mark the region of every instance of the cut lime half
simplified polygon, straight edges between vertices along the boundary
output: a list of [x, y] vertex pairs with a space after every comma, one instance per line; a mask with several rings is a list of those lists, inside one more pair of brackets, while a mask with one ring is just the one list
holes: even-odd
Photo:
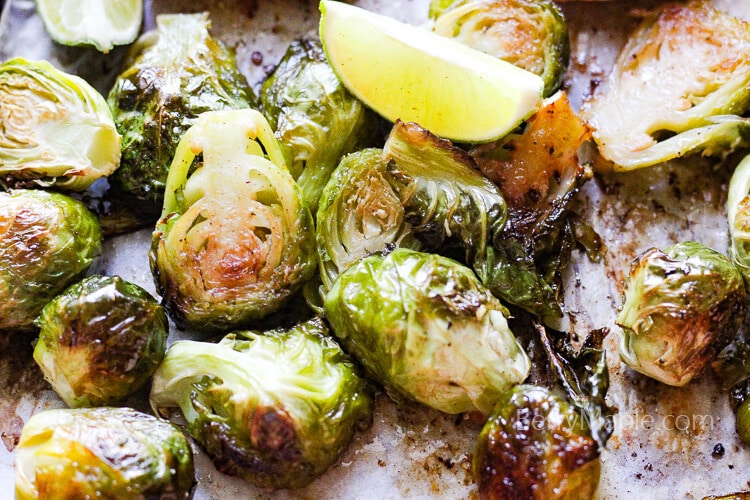
[[143, 0], [36, 0], [37, 11], [52, 39], [60, 44], [69, 45], [91, 45], [105, 53], [112, 49], [114, 45], [123, 45], [133, 42], [140, 32], [143, 15]]
[[320, 36], [330, 64], [344, 85], [367, 105], [390, 121], [398, 119], [415, 122], [439, 136], [460, 142], [479, 143], [497, 139], [511, 131], [540, 107], [544, 84], [540, 77], [530, 72], [422, 28], [405, 24], [394, 19], [337, 1], [323, 0], [321, 4]]

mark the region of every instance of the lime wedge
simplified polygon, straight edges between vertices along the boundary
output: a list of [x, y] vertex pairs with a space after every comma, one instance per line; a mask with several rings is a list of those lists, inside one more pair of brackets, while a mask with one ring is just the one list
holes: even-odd
[[106, 54], [115, 45], [121, 45], [133, 42], [140, 32], [143, 15], [143, 0], [37, 0], [36, 5], [38, 13], [52, 39], [62, 45], [92, 45]]
[[321, 4], [320, 36], [329, 62], [344, 85], [368, 106], [390, 121], [398, 119], [415, 122], [439, 136], [460, 142], [478, 143], [492, 141], [505, 135], [540, 107], [544, 83], [539, 76], [462, 44], [420, 28], [337, 1], [323, 0]]

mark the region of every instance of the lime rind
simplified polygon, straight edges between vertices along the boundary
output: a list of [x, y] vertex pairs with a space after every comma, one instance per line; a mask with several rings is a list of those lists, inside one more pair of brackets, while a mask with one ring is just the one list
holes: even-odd
[[125, 45], [133, 42], [140, 32], [143, 16], [143, 0], [37, 0], [36, 5], [37, 11], [50, 37], [57, 43], [70, 46], [89, 45], [104, 53], [108, 52], [116, 45]]
[[544, 84], [539, 76], [511, 64], [419, 27], [402, 23], [394, 19], [339, 2], [324, 0], [320, 4], [321, 15], [320, 36], [330, 64], [347, 89], [386, 119], [417, 122], [437, 135], [459, 142], [479, 143], [495, 140], [507, 134], [537, 110], [541, 104]]

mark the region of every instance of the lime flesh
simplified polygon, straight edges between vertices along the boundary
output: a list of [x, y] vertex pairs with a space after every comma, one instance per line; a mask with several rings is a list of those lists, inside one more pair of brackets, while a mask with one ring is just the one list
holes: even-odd
[[37, 10], [51, 38], [60, 44], [69, 45], [91, 45], [103, 52], [108, 52], [115, 45], [121, 45], [133, 42], [140, 32], [143, 15], [143, 0], [36, 0]]
[[323, 0], [320, 4], [321, 15], [320, 36], [329, 62], [344, 85], [368, 106], [390, 121], [400, 120], [415, 122], [439, 136], [460, 142], [478, 143], [492, 141], [507, 134], [538, 109], [542, 101], [543, 81], [539, 76], [452, 40], [423, 29], [337, 1]]

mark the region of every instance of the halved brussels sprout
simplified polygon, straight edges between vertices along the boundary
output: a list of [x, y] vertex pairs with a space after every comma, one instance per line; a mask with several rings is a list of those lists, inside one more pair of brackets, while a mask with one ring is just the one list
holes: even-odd
[[426, 250], [451, 255], [457, 253], [469, 266], [484, 255], [491, 240], [504, 229], [507, 213], [505, 202], [498, 188], [477, 169], [474, 161], [465, 151], [452, 145], [450, 141], [438, 137], [414, 123], [404, 123], [397, 119], [384, 145], [383, 159], [387, 164], [388, 178], [404, 209], [404, 217], [417, 237], [424, 243]]
[[259, 486], [269, 488], [300, 488], [307, 485], [326, 470], [348, 446], [356, 431], [368, 427], [372, 419], [372, 397], [366, 381], [358, 376], [356, 368], [328, 333], [328, 329], [318, 317], [287, 330], [272, 330], [264, 334], [250, 331], [229, 334], [218, 344], [178, 340], [169, 349], [154, 378], [150, 400], [154, 411], [163, 413], [178, 405], [187, 421], [187, 430], [203, 447], [221, 472], [238, 476]]
[[148, 380], [164, 357], [168, 332], [168, 320], [162, 307], [143, 289], [116, 276], [90, 276], [68, 288], [45, 306], [36, 322], [40, 332], [33, 355], [47, 379], [61, 398], [71, 407], [105, 406], [117, 403], [138, 391]]
[[36, 190], [13, 190], [0, 193], [0, 261], [4, 263], [0, 268], [0, 329], [30, 330], [43, 307], [53, 298], [67, 287], [82, 278], [102, 252], [102, 238], [99, 223], [93, 214], [80, 202], [63, 194]]
[[576, 409], [562, 398], [542, 387], [530, 385], [520, 385], [507, 392], [498, 403], [479, 434], [472, 460], [472, 469], [481, 499], [594, 499], [599, 479], [601, 466], [598, 444], [592, 437], [586, 421]]
[[108, 100], [118, 131], [123, 135], [122, 152], [122, 165], [114, 179], [121, 184], [124, 190], [144, 200], [160, 202], [163, 197], [168, 170], [180, 139], [201, 113], [214, 110], [247, 108], [254, 104], [255, 97], [236, 65], [234, 55], [219, 42], [210, 36], [207, 13], [193, 14], [164, 14], [157, 16], [157, 30], [142, 35], [133, 46], [126, 64], [127, 68], [119, 75], [108, 95]]
[[302, 39], [293, 42], [271, 75], [264, 81], [260, 93], [261, 110], [268, 119], [283, 147], [288, 149], [291, 156], [290, 170], [303, 191], [304, 198], [314, 215], [323, 189], [343, 155], [372, 144], [379, 129], [379, 118], [345, 89], [329, 65], [319, 41], [312, 39]]
[[624, 295], [624, 301], [615, 322], [623, 329], [620, 345], [620, 355], [623, 361], [633, 369], [669, 385], [682, 386], [698, 375], [734, 337], [743, 321], [746, 308], [746, 294], [741, 274], [727, 257], [700, 243], [694, 242], [683, 242], [668, 248], [665, 252], [652, 248], [644, 252], [633, 262]]
[[434, 17], [433, 31], [440, 35], [452, 38], [475, 49], [504, 60], [540, 76], [545, 84], [544, 95], [549, 96], [560, 87], [569, 63], [570, 45], [567, 23], [561, 10], [552, 0], [460, 0], [448, 2], [444, 0], [432, 0], [431, 13]]
[[367, 372], [384, 387], [395, 401], [416, 401], [446, 413], [459, 413], [477, 410], [488, 414], [503, 392], [524, 380], [530, 369], [529, 360], [509, 328], [506, 320], [507, 310], [478, 280], [470, 269], [442, 256], [398, 248], [386, 256], [372, 255], [351, 266], [338, 277], [325, 299], [326, 316], [342, 346], [363, 365]]
[[16, 499], [23, 500], [61, 498], [190, 498], [195, 482], [194, 466], [190, 443], [178, 427], [168, 422], [129, 408], [102, 407], [93, 409], [60, 409], [43, 411], [32, 416], [24, 426], [15, 452], [16, 484]]
[[154, 231], [150, 258], [152, 271], [167, 310], [178, 327], [204, 331], [226, 331], [267, 315], [279, 309], [315, 272], [316, 260], [313, 219], [299, 189], [286, 167], [282, 153], [266, 119], [256, 110], [247, 109], [205, 112], [185, 134], [178, 147], [169, 174], [162, 215]]
[[613, 163], [616, 170], [629, 170], [645, 167], [692, 154], [724, 156], [737, 147], [748, 144], [750, 121], [741, 117], [750, 104], [750, 29], [748, 24], [714, 8], [709, 2], [697, 0], [686, 4], [670, 3], [646, 17], [621, 51], [605, 84], [584, 107], [585, 117], [595, 130], [594, 136], [602, 156]]
[[46, 61], [31, 61], [21, 58], [13, 58], [0, 65], [0, 175], [5, 183], [14, 188], [33, 187], [54, 187], [58, 189], [79, 191], [87, 188], [97, 179], [111, 174], [120, 166], [121, 141], [105, 99], [83, 79], [59, 70]]
[[736, 167], [729, 182], [727, 198], [727, 212], [730, 240], [730, 255], [737, 269], [742, 273], [746, 285], [750, 290], [750, 156], [746, 156]]
[[340, 273], [363, 258], [375, 253], [397, 246], [419, 249], [421, 245], [404, 219], [404, 209], [391, 184], [381, 149], [370, 148], [345, 156], [333, 173], [322, 194], [316, 220], [316, 237], [321, 279], [326, 292], [329, 290]]

